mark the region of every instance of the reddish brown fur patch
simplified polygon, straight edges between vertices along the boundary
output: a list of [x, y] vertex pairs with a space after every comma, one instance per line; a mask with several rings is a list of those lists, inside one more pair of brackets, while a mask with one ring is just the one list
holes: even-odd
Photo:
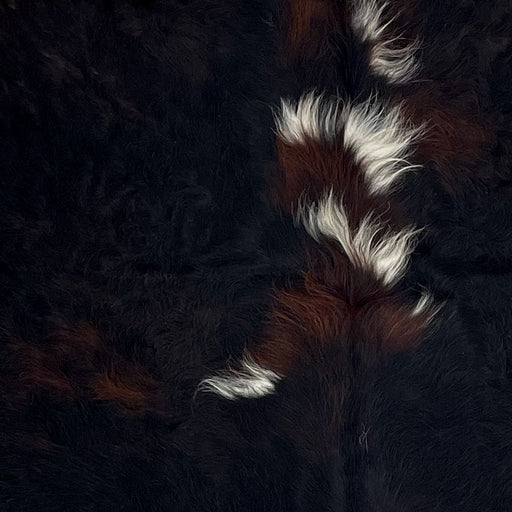
[[344, 343], [346, 353], [354, 349], [368, 363], [373, 362], [385, 354], [391, 354], [412, 349], [418, 345], [428, 323], [428, 313], [412, 316], [413, 307], [403, 304], [394, 297], [374, 299], [370, 297], [354, 306], [350, 305], [345, 298], [314, 281], [310, 281], [308, 290], [300, 288], [277, 292], [274, 307], [271, 312], [264, 340], [249, 348], [250, 355], [260, 364], [284, 375], [298, 362], [311, 359], [313, 353], [325, 350], [326, 346], [333, 343]]
[[26, 344], [22, 344], [12, 347], [13, 355], [18, 362], [19, 373], [18, 376], [19, 391], [25, 395], [29, 392], [41, 388], [50, 390], [55, 394], [71, 396], [74, 394], [74, 387], [72, 383], [59, 367], [59, 362], [54, 358], [52, 354], [46, 353], [37, 347]]
[[[390, 354], [408, 350], [417, 346], [421, 340], [422, 335], [428, 322], [428, 312], [412, 316], [414, 307], [406, 303], [397, 296], [386, 298], [361, 309], [356, 315], [354, 321], [354, 330], [353, 335], [363, 341], [363, 349], [360, 353], [372, 359], [382, 354]], [[371, 348], [367, 351], [365, 345]]]
[[319, 351], [327, 350], [329, 345], [340, 342], [344, 347], [341, 353], [356, 350], [365, 360], [372, 361], [382, 355], [412, 349], [418, 344], [429, 319], [429, 311], [413, 316], [414, 305], [409, 303], [399, 292], [389, 292], [370, 274], [363, 270], [354, 268], [342, 250], [326, 242], [322, 247], [310, 242], [308, 249], [308, 270], [304, 271], [298, 283], [285, 289], [276, 290], [273, 304], [262, 340], [249, 346], [249, 354], [261, 365], [284, 375], [300, 361], [312, 360]]
[[63, 338], [56, 340], [51, 337], [38, 344], [31, 344], [21, 341], [15, 341], [5, 345], [4, 366], [5, 380], [2, 387], [5, 391], [5, 397], [11, 401], [26, 401], [32, 392], [40, 390], [46, 390], [54, 396], [61, 398], [75, 396], [79, 389], [78, 385], [74, 382], [68, 372], [73, 368], [70, 364], [64, 372], [64, 367], [74, 353], [78, 361], [88, 357], [78, 343], [78, 350], [69, 345]]
[[59, 399], [80, 397], [111, 402], [117, 406], [120, 411], [131, 414], [159, 409], [161, 404], [161, 387], [142, 366], [126, 360], [110, 346], [106, 345], [97, 329], [88, 323], [79, 323], [71, 325], [62, 325], [53, 330], [42, 342], [36, 345], [20, 342], [7, 345], [7, 353], [4, 365], [9, 376], [1, 385], [11, 402], [27, 401], [31, 393], [44, 390]]
[[278, 138], [276, 142], [279, 162], [279, 176], [271, 184], [276, 204], [288, 213], [295, 214], [300, 203], [307, 205], [320, 200], [331, 189], [337, 198], [342, 202], [352, 228], [357, 227], [363, 218], [369, 214], [375, 218], [382, 216], [397, 229], [403, 228], [408, 224], [403, 214], [401, 205], [395, 203], [391, 209], [388, 198], [371, 195], [360, 168], [355, 162], [352, 152], [342, 147], [341, 143], [330, 143], [317, 141], [306, 137], [303, 143], [291, 145]]
[[122, 407], [127, 412], [140, 413], [150, 410], [154, 407], [159, 389], [158, 383], [147, 373], [145, 369], [138, 365], [124, 361], [118, 360], [116, 367], [93, 378], [90, 387], [92, 397], [98, 400], [102, 400], [111, 401]]
[[340, 144], [332, 144], [319, 142], [307, 137], [302, 144], [291, 145], [278, 138], [276, 142], [281, 175], [276, 187], [278, 204], [286, 211], [291, 212], [296, 210], [299, 200], [303, 198], [307, 203], [320, 199], [331, 186], [336, 191], [345, 192], [349, 189], [352, 194], [357, 194], [358, 189], [364, 187], [359, 169], [351, 157], [350, 153], [344, 150]]
[[344, 325], [348, 324], [347, 311], [348, 307], [344, 300], [326, 286], [315, 280], [310, 273], [305, 273], [303, 282], [299, 286], [285, 290], [276, 291], [273, 309], [271, 310], [265, 335], [265, 340], [250, 349], [251, 354], [257, 362], [280, 373], [285, 374], [296, 361], [306, 356], [310, 349], [316, 350], [323, 344], [337, 335], [341, 335]]
[[475, 161], [481, 154], [483, 148], [488, 145], [491, 132], [488, 126], [478, 123], [466, 115], [462, 115], [453, 108], [444, 105], [438, 92], [432, 88], [421, 90], [406, 99], [406, 109], [412, 121], [418, 125], [424, 123], [426, 127], [425, 133], [418, 142], [418, 159], [426, 164], [433, 163], [440, 172], [440, 176], [446, 186], [451, 189], [457, 189], [461, 184], [461, 164], [469, 164]]
[[282, 20], [284, 36], [282, 51], [285, 60], [293, 60], [297, 58], [304, 58], [310, 60], [324, 56], [333, 50], [332, 38], [341, 31], [345, 19], [344, 4], [335, 0], [285, 0]]
[[414, 306], [407, 303], [400, 294], [387, 292], [372, 275], [362, 270], [354, 268], [340, 249], [328, 243], [319, 246], [311, 242], [308, 248], [308, 270], [303, 273], [299, 282], [285, 289], [277, 290], [264, 334], [261, 340], [249, 347], [250, 354], [258, 363], [284, 375], [299, 361], [309, 360], [318, 351], [333, 343], [349, 344], [373, 354], [390, 353], [410, 349], [416, 345], [428, 319], [428, 314], [412, 315]]

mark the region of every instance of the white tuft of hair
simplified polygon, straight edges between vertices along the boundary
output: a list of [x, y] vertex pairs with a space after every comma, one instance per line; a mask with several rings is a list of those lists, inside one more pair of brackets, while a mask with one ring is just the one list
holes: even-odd
[[355, 159], [362, 167], [371, 194], [379, 194], [387, 192], [396, 180], [406, 172], [420, 166], [411, 164], [406, 160], [410, 155], [411, 144], [415, 142], [424, 129], [423, 126], [415, 127], [406, 123], [402, 115], [400, 105], [393, 106], [380, 104], [377, 100], [371, 98], [367, 101], [354, 106], [347, 105], [343, 110], [342, 116], [344, 124], [344, 145], [353, 150]]
[[426, 291], [422, 293], [422, 294], [411, 313], [412, 316], [417, 316], [424, 313], [432, 307], [434, 301], [432, 295]]
[[281, 139], [289, 144], [303, 144], [306, 138], [310, 138], [317, 141], [333, 141], [340, 131], [339, 120], [340, 122], [339, 101], [335, 99], [329, 100], [325, 99], [323, 95], [317, 95], [312, 91], [300, 97], [297, 103], [287, 99], [281, 99], [281, 107], [279, 112], [275, 116], [275, 121], [278, 135]]
[[241, 361], [240, 370], [229, 369], [216, 375], [205, 379], [201, 381], [197, 389], [198, 392], [211, 392], [230, 400], [235, 400], [239, 398], [257, 398], [274, 393], [275, 389], [275, 385], [282, 377], [275, 372], [259, 365], [249, 357], [245, 356]]
[[289, 144], [303, 144], [308, 137], [318, 141], [333, 142], [343, 133], [343, 143], [346, 148], [352, 150], [356, 162], [361, 164], [370, 193], [375, 194], [386, 193], [398, 178], [408, 171], [420, 166], [408, 163], [412, 145], [424, 131], [424, 126], [416, 127], [406, 121], [402, 113], [401, 105], [392, 105], [380, 102], [372, 97], [364, 102], [354, 105], [348, 102], [344, 104], [336, 99], [326, 100], [321, 96], [311, 92], [304, 95], [295, 103], [282, 99], [280, 113], [276, 115], [276, 126], [279, 137]]
[[410, 256], [414, 248], [415, 236], [419, 231], [411, 228], [392, 233], [368, 214], [355, 229], [351, 229], [347, 215], [341, 200], [335, 198], [331, 189], [318, 203], [312, 204], [309, 208], [299, 207], [298, 217], [303, 223], [308, 232], [315, 240], [320, 241], [321, 236], [337, 241], [341, 246], [352, 264], [356, 267], [371, 272], [387, 286], [392, 287], [403, 275], [409, 262]]
[[441, 304], [435, 304], [434, 298], [430, 292], [425, 290], [422, 294], [411, 313], [411, 316], [416, 317], [414, 316], [422, 315], [427, 313], [427, 317], [426, 322], [428, 324], [438, 312], [442, 309], [443, 305]]
[[414, 58], [419, 45], [417, 41], [411, 43], [400, 48], [394, 48], [395, 43], [400, 41], [400, 37], [386, 38], [386, 31], [393, 22], [394, 18], [386, 23], [382, 21], [384, 11], [388, 6], [388, 2], [376, 0], [355, 0], [352, 21], [352, 27], [364, 43], [368, 43], [371, 47], [369, 66], [377, 74], [384, 77], [390, 82], [396, 84], [404, 83], [412, 79], [420, 67]]

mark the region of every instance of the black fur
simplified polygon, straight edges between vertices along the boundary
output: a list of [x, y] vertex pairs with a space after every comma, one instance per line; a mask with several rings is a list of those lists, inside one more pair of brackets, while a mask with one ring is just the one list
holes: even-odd
[[[422, 70], [418, 82], [396, 87], [373, 75], [365, 64], [365, 49], [345, 23], [329, 37], [326, 52], [309, 61], [283, 62], [279, 55], [282, 27], [280, 2], [270, 0], [40, 1], [11, 0], [0, 3], [0, 288], [0, 511], [224, 511], [512, 512], [512, 14], [509, 1], [416, 1], [398, 18], [408, 37], [420, 36]], [[200, 380], [239, 358], [246, 343], [259, 337], [272, 302], [272, 286], [296, 280], [301, 271], [300, 237], [291, 218], [273, 206], [268, 188], [276, 171], [272, 110], [281, 96], [296, 95], [313, 87], [353, 99], [374, 91], [395, 101], [431, 87], [451, 114], [482, 127], [485, 138], [477, 151], [460, 132], [457, 150], [462, 156], [427, 162], [422, 172], [409, 175], [400, 196], [412, 221], [426, 227], [406, 279], [409, 289], [428, 288], [443, 307], [430, 334], [419, 347], [363, 368], [356, 359], [340, 361], [336, 347], [323, 348], [311, 363], [298, 365], [281, 383], [275, 396], [232, 402], [195, 390]], [[333, 438], [328, 426], [340, 404], [334, 388], [346, 371], [353, 372], [353, 391], [343, 407], [343, 427]]]

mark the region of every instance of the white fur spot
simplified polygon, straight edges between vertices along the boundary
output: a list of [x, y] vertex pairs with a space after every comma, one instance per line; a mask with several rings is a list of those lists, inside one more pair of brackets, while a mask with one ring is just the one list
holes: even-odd
[[395, 47], [395, 43], [400, 41], [400, 37], [387, 38], [385, 33], [395, 18], [386, 23], [382, 21], [384, 11], [388, 6], [388, 2], [376, 0], [355, 0], [354, 10], [352, 20], [352, 26], [363, 42], [371, 44], [370, 63], [371, 69], [377, 74], [385, 77], [392, 83], [403, 83], [412, 79], [419, 67], [414, 56], [419, 45], [416, 41], [399, 48]]
[[424, 292], [421, 296], [412, 312], [412, 316], [416, 316], [426, 312], [432, 306], [433, 302], [433, 297], [428, 292]]
[[418, 46], [417, 42], [414, 42], [401, 48], [394, 48], [392, 45], [397, 38], [374, 45], [371, 57], [371, 65], [375, 73], [387, 77], [391, 83], [404, 83], [412, 79], [416, 73], [419, 67], [415, 60], [414, 55]]
[[322, 95], [315, 95], [315, 93], [311, 92], [304, 95], [295, 103], [286, 99], [282, 99], [280, 112], [276, 116], [276, 121], [277, 133], [282, 140], [290, 144], [299, 144], [304, 143], [306, 137], [319, 141], [331, 141], [335, 138], [339, 131], [339, 102], [325, 99]]
[[344, 144], [354, 151], [356, 161], [363, 166], [365, 177], [371, 193], [375, 194], [387, 192], [394, 182], [407, 171], [419, 167], [415, 165], [411, 165], [407, 160], [411, 145], [423, 131], [423, 127], [414, 127], [406, 124], [401, 113], [400, 106], [385, 106], [380, 104], [375, 100], [371, 99], [365, 102], [352, 107], [346, 105], [342, 115], [344, 122]]
[[428, 291], [424, 291], [421, 296], [411, 313], [413, 317], [420, 315], [427, 314], [426, 323], [429, 323], [442, 307], [442, 305], [436, 304], [432, 295]]
[[393, 286], [402, 276], [405, 271], [414, 247], [414, 239], [418, 231], [411, 228], [393, 233], [369, 215], [364, 218], [356, 229], [351, 229], [344, 206], [340, 200], [335, 199], [332, 190], [321, 201], [310, 206], [306, 211], [304, 207], [299, 208], [298, 217], [304, 224], [309, 234], [318, 241], [323, 236], [336, 240], [342, 247], [350, 261], [355, 267], [370, 271], [387, 286]]
[[241, 363], [241, 368], [237, 370], [229, 369], [215, 376], [204, 379], [198, 386], [198, 391], [215, 393], [229, 400], [235, 400], [239, 398], [258, 398], [275, 392], [275, 383], [281, 379], [281, 376], [271, 370], [262, 367], [248, 357], [244, 357]]

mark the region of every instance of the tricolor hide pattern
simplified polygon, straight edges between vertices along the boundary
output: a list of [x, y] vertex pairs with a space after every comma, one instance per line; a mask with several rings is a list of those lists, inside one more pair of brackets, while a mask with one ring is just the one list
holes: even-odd
[[29, 2], [14, 0], [0, 4], [0, 130], [2, 186], [0, 190], [0, 511], [125, 511], [504, 512], [512, 509], [512, 8], [509, 0], [433, 2], [422, 0], [153, 0]]

